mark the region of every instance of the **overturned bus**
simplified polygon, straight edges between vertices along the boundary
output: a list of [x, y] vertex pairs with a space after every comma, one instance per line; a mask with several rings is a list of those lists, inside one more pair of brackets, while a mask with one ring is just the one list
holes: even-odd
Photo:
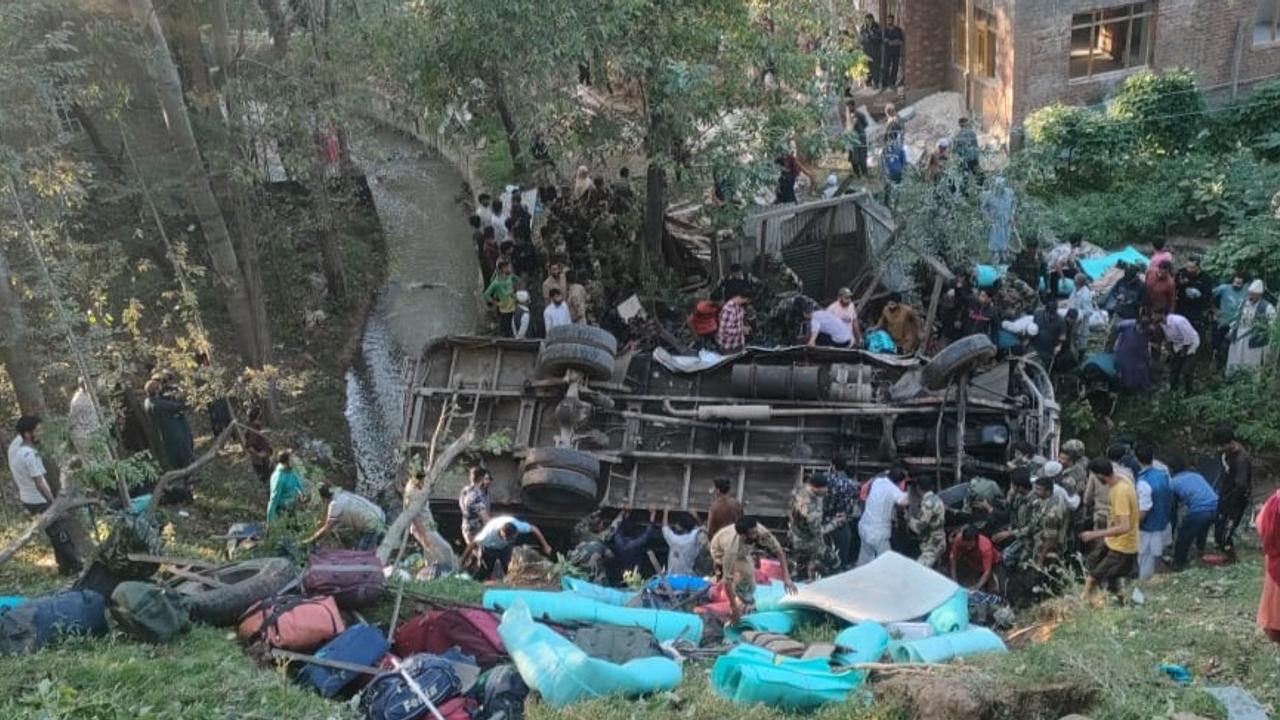
[[[652, 353], [619, 353], [615, 337], [597, 327], [574, 325], [553, 328], [544, 341], [481, 337], [443, 337], [430, 343], [416, 362], [405, 394], [406, 447], [439, 451], [473, 422], [478, 438], [501, 436], [500, 451], [483, 459], [494, 475], [490, 491], [494, 512], [512, 512], [550, 527], [568, 527], [594, 509], [654, 506], [701, 513], [707, 509], [712, 478], [728, 477], [748, 512], [775, 523], [785, 518], [790, 494], [808, 473], [826, 469], [834, 458], [848, 459], [862, 479], [893, 465], [938, 477], [943, 487], [959, 481], [962, 470], [1001, 478], [1016, 441], [1025, 440], [1050, 457], [1057, 451], [1059, 411], [1047, 373], [1031, 359], [999, 358], [986, 336], [965, 337], [929, 359], [875, 354], [860, 350], [804, 347], [752, 348], [724, 358], [675, 357], [660, 348]], [[461, 479], [454, 477], [432, 487], [432, 508], [442, 522], [456, 522]]]

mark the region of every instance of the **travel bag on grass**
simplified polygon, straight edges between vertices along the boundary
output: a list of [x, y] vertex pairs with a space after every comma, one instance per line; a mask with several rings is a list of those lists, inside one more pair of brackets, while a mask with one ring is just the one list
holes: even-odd
[[306, 598], [292, 596], [268, 599], [256, 604], [248, 610], [242, 618], [238, 630], [239, 639], [249, 644], [262, 642], [271, 647], [300, 652], [311, 652], [343, 632], [347, 628], [335, 601], [330, 597]]
[[306, 595], [325, 595], [333, 597], [340, 608], [347, 609], [357, 609], [376, 603], [385, 592], [386, 582], [382, 564], [375, 551], [343, 550], [324, 550], [315, 552], [310, 557], [308, 567], [302, 577], [302, 587]]
[[471, 608], [454, 608], [425, 612], [406, 621], [395, 633], [393, 649], [398, 655], [406, 656], [418, 653], [441, 654], [454, 646], [465, 654], [474, 657], [478, 666], [483, 669], [491, 668], [506, 657], [506, 652], [497, 631], [498, 619], [492, 612]]
[[113, 592], [111, 614], [119, 626], [128, 634], [147, 642], [162, 642], [188, 631], [191, 627], [190, 608], [187, 597], [175, 590], [166, 589], [150, 583], [127, 581], [118, 585]]
[[[350, 627], [315, 652], [317, 658], [366, 666], [375, 667], [386, 654], [389, 646], [383, 633], [376, 627], [365, 624], [358, 624]], [[303, 684], [313, 687], [323, 697], [333, 697], [339, 694], [356, 680], [358, 673], [315, 664], [308, 664], [300, 672], [298, 678]]]
[[[403, 661], [400, 671], [394, 670], [377, 675], [365, 689], [361, 697], [361, 706], [367, 720], [416, 720], [430, 715], [429, 708], [419, 695], [419, 690], [437, 708], [446, 701], [460, 695], [462, 691], [462, 681], [449, 657], [426, 654], [417, 654]], [[416, 689], [405, 679], [405, 674], [413, 679]]]
[[30, 598], [21, 605], [7, 610], [0, 617], [0, 654], [8, 654], [33, 652], [63, 637], [73, 635], [102, 635], [107, 632], [106, 603], [102, 595], [92, 590], [81, 590], [52, 593], [48, 595]]

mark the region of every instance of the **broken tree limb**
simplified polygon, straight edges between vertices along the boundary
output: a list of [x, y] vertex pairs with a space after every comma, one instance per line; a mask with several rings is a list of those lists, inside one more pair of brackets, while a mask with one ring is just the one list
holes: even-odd
[[160, 476], [152, 492], [152, 500], [144, 511], [144, 515], [149, 517], [153, 516], [163, 497], [163, 493], [168, 484], [189, 477], [214, 460], [223, 446], [233, 435], [240, 426], [239, 422], [231, 422], [215, 439], [210, 447], [198, 458], [186, 467], [166, 472]]
[[28, 527], [0, 551], [0, 564], [7, 562], [27, 543], [37, 534], [44, 530], [61, 515], [84, 506], [100, 504], [97, 500], [81, 495], [60, 494], [48, 508], [31, 521]]
[[387, 563], [414, 519], [418, 517], [427, 506], [430, 499], [431, 490], [435, 482], [471, 444], [475, 437], [474, 416], [472, 422], [461, 435], [448, 445], [437, 458], [429, 470], [418, 492], [409, 499], [401, 513], [388, 529], [377, 551], [381, 563]]

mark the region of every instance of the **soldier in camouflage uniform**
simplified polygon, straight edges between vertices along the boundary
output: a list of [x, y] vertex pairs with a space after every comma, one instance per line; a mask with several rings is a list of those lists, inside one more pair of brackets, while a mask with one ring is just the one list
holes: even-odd
[[1038, 300], [1035, 290], [1023, 280], [1012, 274], [1006, 274], [999, 282], [999, 287], [996, 293], [996, 304], [1005, 319], [1014, 319], [1029, 314], [1036, 305]]
[[571, 536], [574, 546], [566, 558], [581, 574], [583, 578], [597, 584], [606, 584], [608, 580], [607, 563], [612, 557], [612, 552], [609, 548], [609, 542], [629, 512], [630, 508], [623, 508], [609, 525], [605, 525], [599, 511], [593, 512], [578, 522], [573, 529]]
[[787, 593], [796, 593], [796, 588], [788, 569], [788, 560], [781, 545], [769, 530], [760, 525], [754, 517], [742, 516], [735, 523], [719, 530], [709, 543], [709, 551], [729, 597], [732, 617], [735, 622], [743, 615], [754, 611], [755, 571], [753, 551], [762, 550], [779, 561]]
[[991, 535], [991, 540], [1001, 547], [1003, 561], [1007, 568], [1019, 565], [1030, 553], [1032, 540], [1035, 506], [1029, 468], [1021, 467], [1011, 472], [1011, 484], [1007, 502], [1010, 509], [1009, 528]]
[[789, 515], [788, 536], [796, 563], [797, 575], [803, 579], [813, 578], [827, 573], [839, 566], [839, 558], [827, 537], [833, 530], [847, 522], [844, 515], [837, 515], [829, 521], [824, 521], [823, 509], [828, 483], [826, 473], [814, 473], [806, 479], [805, 483], [793, 493]]
[[991, 479], [979, 476], [970, 478], [969, 490], [963, 505], [963, 510], [970, 522], [982, 533], [992, 533], [996, 529], [1002, 527], [1008, 520], [1007, 504], [1004, 494], [998, 483]]
[[1066, 550], [1067, 541], [1070, 535], [1070, 512], [1063, 497], [1054, 491], [1054, 481], [1052, 477], [1044, 476], [1036, 479], [1035, 486], [1036, 505], [1031, 524], [1033, 530], [1032, 541], [1032, 553], [1029, 559], [1037, 568], [1044, 569], [1058, 561]]
[[935, 491], [937, 482], [928, 477], [915, 480], [911, 487], [912, 494], [919, 496], [919, 508], [916, 515], [908, 519], [909, 529], [919, 538], [920, 554], [917, 559], [920, 564], [933, 569], [946, 554], [947, 542], [945, 527], [946, 517], [946, 505]]

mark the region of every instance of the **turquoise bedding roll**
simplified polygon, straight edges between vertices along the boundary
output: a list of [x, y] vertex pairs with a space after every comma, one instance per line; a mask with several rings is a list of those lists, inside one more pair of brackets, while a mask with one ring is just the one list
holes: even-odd
[[765, 649], [744, 644], [739, 645], [716, 661], [712, 671], [712, 683], [717, 693], [737, 703], [750, 704], [764, 704], [772, 707], [795, 711], [811, 710], [825, 704], [843, 702], [863, 683], [866, 674], [854, 671], [833, 672], [826, 658], [795, 659], [776, 656]]
[[954, 659], [974, 656], [989, 653], [1002, 653], [1008, 651], [1003, 641], [995, 632], [983, 627], [974, 627], [964, 631], [915, 640], [895, 642], [890, 644], [889, 649], [894, 662], [901, 663], [913, 662], [918, 663], [944, 663]]
[[548, 705], [559, 708], [581, 700], [617, 694], [632, 696], [674, 689], [681, 681], [681, 667], [667, 657], [652, 657], [633, 660], [620, 665], [589, 656], [569, 640], [548, 627], [534, 621], [529, 606], [518, 599], [504, 612], [498, 632], [521, 677], [529, 687], [537, 691]]
[[704, 627], [701, 618], [695, 614], [655, 609], [622, 607], [611, 605], [570, 592], [549, 592], [525, 590], [489, 590], [484, 594], [483, 604], [486, 609], [502, 611], [511, 608], [516, 601], [523, 601], [534, 618], [560, 623], [605, 624], [626, 627], [636, 627], [648, 630], [660, 641], [682, 639], [699, 645]]
[[889, 646], [890, 638], [888, 630], [881, 624], [869, 620], [852, 626], [839, 633], [834, 640], [837, 649], [832, 658], [841, 665], [876, 662], [880, 661]]
[[927, 617], [927, 622], [933, 627], [936, 634], [943, 635], [961, 631], [969, 628], [968, 599], [968, 591], [961, 588], [944, 603], [930, 613]]

